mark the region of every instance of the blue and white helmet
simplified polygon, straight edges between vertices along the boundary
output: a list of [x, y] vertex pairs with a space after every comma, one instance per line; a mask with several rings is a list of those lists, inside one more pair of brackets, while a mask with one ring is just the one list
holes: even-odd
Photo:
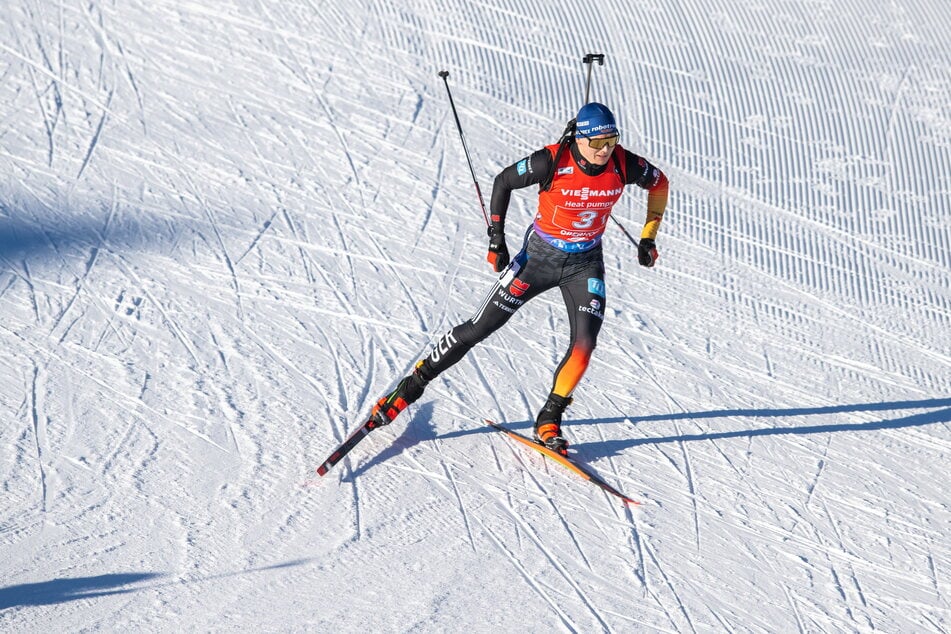
[[618, 130], [615, 118], [613, 114], [605, 105], [595, 102], [591, 102], [582, 107], [578, 112], [576, 119], [576, 133], [581, 136], [588, 137], [606, 134], [618, 134]]

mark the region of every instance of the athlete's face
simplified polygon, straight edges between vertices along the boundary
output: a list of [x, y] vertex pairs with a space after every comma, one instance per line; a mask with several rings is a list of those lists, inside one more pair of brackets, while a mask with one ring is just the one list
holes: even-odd
[[576, 139], [579, 150], [583, 157], [591, 163], [597, 165], [604, 165], [608, 163], [619, 138], [617, 134], [605, 134], [592, 137], [586, 137], [580, 136]]

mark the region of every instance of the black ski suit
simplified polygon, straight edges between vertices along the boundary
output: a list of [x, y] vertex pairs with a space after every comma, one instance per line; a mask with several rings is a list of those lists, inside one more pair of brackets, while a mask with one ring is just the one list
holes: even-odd
[[[546, 232], [540, 213], [534, 225], [527, 232], [520, 251], [511, 261], [472, 317], [454, 328], [440, 338], [429, 355], [419, 366], [420, 375], [428, 381], [456, 363], [473, 347], [505, 324], [511, 316], [532, 298], [555, 287], [560, 288], [568, 314], [570, 337], [568, 350], [555, 372], [551, 393], [567, 398], [578, 384], [587, 368], [604, 318], [606, 303], [603, 257], [600, 237], [604, 227], [590, 240], [572, 243]], [[556, 174], [548, 191], [577, 193], [578, 189], [563, 189], [584, 184], [612, 170], [620, 187], [615, 190], [592, 190], [591, 194], [600, 193], [616, 194], [610, 203], [604, 203], [597, 221], [603, 224], [624, 185], [633, 184], [649, 191], [663, 185], [663, 202], [652, 218], [649, 204], [648, 220], [655, 223], [644, 231], [652, 238], [666, 202], [666, 179], [660, 171], [644, 159], [618, 146], [608, 164], [600, 167], [587, 162], [573, 143], [570, 152], [564, 152], [557, 166], [553, 166], [556, 146], [549, 146], [504, 169], [495, 179], [490, 205], [493, 224], [502, 232], [512, 190], [542, 183], [550, 173]]]

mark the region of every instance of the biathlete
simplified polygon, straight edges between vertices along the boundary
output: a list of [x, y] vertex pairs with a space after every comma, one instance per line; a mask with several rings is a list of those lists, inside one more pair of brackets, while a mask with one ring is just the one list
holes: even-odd
[[[658, 257], [655, 239], [668, 201], [668, 180], [664, 174], [647, 160], [619, 146], [619, 132], [614, 115], [601, 103], [587, 103], [577, 114], [575, 131], [560, 144], [548, 145], [504, 169], [495, 179], [490, 204], [491, 220], [487, 261], [502, 274], [473, 316], [441, 337], [427, 357], [418, 362], [413, 372], [401, 380], [394, 391], [377, 401], [370, 417], [381, 425], [388, 424], [406, 407], [419, 399], [428, 383], [463, 358], [469, 350], [505, 324], [528, 301], [545, 291], [559, 287], [567, 308], [570, 336], [568, 351], [556, 369], [550, 394], [537, 416], [534, 429], [535, 440], [564, 455], [568, 445], [561, 428], [563, 414], [589, 364], [605, 314], [606, 292], [601, 240], [610, 214], [627, 184], [647, 190], [647, 212], [638, 247], [638, 262], [644, 267], [654, 267]], [[537, 213], [518, 254], [510, 260], [505, 237], [505, 221], [512, 191], [539, 184]]]

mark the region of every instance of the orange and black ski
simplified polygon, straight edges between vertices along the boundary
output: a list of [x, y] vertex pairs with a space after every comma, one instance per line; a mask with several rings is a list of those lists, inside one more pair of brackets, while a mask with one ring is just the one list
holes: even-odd
[[625, 495], [604, 481], [594, 473], [571, 458], [552, 450], [537, 442], [487, 419], [482, 419], [485, 423], [508, 436], [514, 440], [531, 448], [550, 458], [576, 474], [598, 486], [605, 491], [620, 498], [626, 504], [640, 505], [640, 502]]

